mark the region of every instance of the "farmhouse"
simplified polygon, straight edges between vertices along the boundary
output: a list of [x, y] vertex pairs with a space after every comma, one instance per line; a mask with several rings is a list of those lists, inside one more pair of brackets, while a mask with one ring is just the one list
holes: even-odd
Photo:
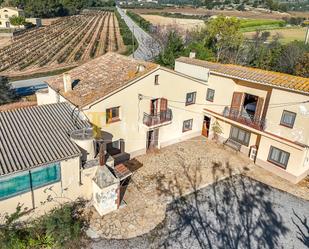
[[201, 135], [210, 138], [215, 138], [235, 150], [244, 153], [257, 164], [295, 183], [307, 176], [309, 168], [308, 149], [309, 134], [308, 126], [309, 84], [308, 79], [294, 76], [233, 65], [227, 65], [197, 60], [193, 58], [179, 58], [176, 62], [174, 71], [149, 62], [140, 61], [114, 53], [108, 53], [59, 76], [55, 76], [48, 80], [48, 90], [37, 92], [38, 106], [8, 111], [0, 112], [0, 202], [3, 212], [13, 212], [18, 204], [28, 209], [36, 208], [37, 213], [50, 210], [56, 202], [74, 200], [79, 197], [89, 199], [93, 198], [94, 205], [101, 215], [120, 208], [121, 202], [121, 185], [126, 178], [132, 174], [122, 161], [174, 143]]
[[20, 9], [12, 7], [2, 7], [4, 8], [0, 8], [0, 28], [14, 28], [14, 26], [12, 26], [10, 22], [10, 18], [14, 16], [24, 16], [24, 11]]
[[[90, 121], [98, 130], [97, 134], [103, 141], [117, 145], [116, 141], [122, 140], [125, 144], [125, 150], [132, 157], [142, 154], [154, 148], [160, 148], [202, 134], [207, 137], [218, 137], [220, 141], [238, 151], [245, 153], [257, 164], [295, 183], [307, 176], [309, 168], [308, 146], [309, 136], [308, 123], [309, 97], [309, 79], [294, 76], [233, 65], [226, 65], [197, 60], [193, 58], [181, 58], [176, 61], [175, 71], [150, 63], [136, 60], [112, 53], [109, 53], [72, 70], [63, 76], [57, 76], [47, 82], [49, 86], [48, 93], [38, 94], [38, 103], [42, 104], [66, 101], [77, 107]], [[222, 132], [215, 132], [214, 126], [219, 126]]]
[[221, 141], [227, 145], [246, 154], [257, 164], [274, 173], [295, 183], [301, 180], [308, 174], [309, 168], [309, 83], [309, 79], [290, 75], [234, 65], [229, 65], [182, 57], [176, 60], [175, 70], [199, 79], [204, 79], [207, 71], [209, 76], [207, 84], [207, 90], [203, 104], [203, 113], [204, 119], [202, 132], [205, 136], [212, 137], [212, 128], [218, 124], [222, 128], [222, 133], [218, 134]]

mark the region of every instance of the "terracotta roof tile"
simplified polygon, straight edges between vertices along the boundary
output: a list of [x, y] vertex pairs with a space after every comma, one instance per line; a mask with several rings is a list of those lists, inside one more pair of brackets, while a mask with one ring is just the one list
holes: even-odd
[[211, 62], [190, 58], [184, 57], [180, 57], [177, 61], [185, 63], [199, 66], [207, 68], [214, 74], [218, 74], [237, 79], [245, 80], [251, 82], [270, 85], [279, 87], [288, 88], [295, 91], [304, 92], [309, 93], [309, 78], [300, 77], [282, 73], [253, 68], [230, 64], [224, 64]]
[[[46, 81], [51, 88], [57, 91], [72, 103], [77, 106], [81, 107], [90, 104], [99, 99], [126, 85], [133, 80], [144, 75], [158, 67], [158, 65], [156, 64], [138, 60], [114, 53], [108, 53], [88, 62], [67, 72], [71, 77], [73, 84], [73, 90], [66, 93], [64, 93], [63, 79], [63, 75], [55, 76]], [[138, 71], [138, 66], [143, 66], [143, 70]]]

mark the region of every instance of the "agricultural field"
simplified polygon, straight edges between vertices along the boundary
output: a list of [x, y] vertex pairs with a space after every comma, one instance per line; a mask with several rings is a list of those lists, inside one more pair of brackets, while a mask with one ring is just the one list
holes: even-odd
[[[304, 28], [289, 28], [281, 29], [265, 30], [270, 32], [270, 36], [269, 39], [272, 39], [272, 37], [278, 34], [279, 36], [279, 41], [285, 44], [295, 40], [302, 41], [306, 40], [305, 39], [306, 32], [306, 28], [302, 27]], [[255, 33], [256, 32], [248, 32], [244, 33], [247, 38], [252, 38]]]
[[120, 53], [125, 52], [126, 49], [121, 36], [117, 18], [113, 12], [99, 11], [93, 11], [86, 14], [60, 18], [53, 22], [49, 26], [29, 30], [19, 35], [15, 36], [12, 44], [0, 49], [0, 73], [9, 76], [19, 75], [27, 73], [34, 73], [46, 71], [57, 70], [62, 68], [71, 67], [110, 51], [114, 51]]
[[148, 15], [141, 15], [143, 18], [150, 22], [154, 25], [159, 26], [168, 26], [177, 27], [184, 30], [191, 30], [195, 28], [200, 27], [204, 25], [204, 21], [203, 20], [193, 19], [174, 18], [170, 17], [165, 17], [158, 15], [150, 15], [146, 14]]
[[[194, 8], [188, 7], [178, 8], [174, 8], [168, 7], [170, 8], [165, 8], [161, 10], [155, 9], [133, 9], [129, 11], [133, 11], [138, 14], [154, 14], [159, 12], [162, 13], [178, 13], [186, 15], [194, 15], [198, 16], [205, 15], [211, 16], [218, 15], [233, 16], [242, 18], [259, 19], [269, 19], [280, 20], [284, 17], [289, 17], [293, 16], [293, 13], [284, 13], [274, 12], [270, 13], [270, 12], [252, 11], [248, 11], [226, 10], [210, 10], [203, 8]], [[302, 15], [306, 17], [307, 14]], [[302, 14], [297, 13], [300, 15]]]

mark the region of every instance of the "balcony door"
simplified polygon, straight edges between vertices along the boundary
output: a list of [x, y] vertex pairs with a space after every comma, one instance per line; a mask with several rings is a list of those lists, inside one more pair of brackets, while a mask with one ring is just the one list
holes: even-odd
[[158, 107], [159, 99], [152, 99], [150, 105], [150, 115], [153, 116], [157, 115], [158, 111]]
[[264, 101], [264, 99], [260, 97], [253, 95], [245, 93], [239, 92], [235, 92], [234, 91], [232, 100], [231, 105], [230, 115], [234, 117], [240, 117], [245, 119], [249, 121], [255, 122], [260, 119], [262, 112]]

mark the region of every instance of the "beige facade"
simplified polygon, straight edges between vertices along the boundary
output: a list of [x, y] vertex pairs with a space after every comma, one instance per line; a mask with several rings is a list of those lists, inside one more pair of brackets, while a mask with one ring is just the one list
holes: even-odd
[[[259, 165], [295, 183], [299, 181], [307, 175], [309, 171], [309, 155], [308, 151], [309, 137], [309, 94], [305, 92], [296, 91], [286, 88], [282, 88], [265, 85], [252, 81], [236, 79], [227, 75], [220, 75], [213, 72], [208, 75], [204, 74], [205, 70], [202, 66], [189, 64], [181, 61], [176, 61], [175, 71], [189, 73], [190, 76], [196, 77], [202, 79], [208, 77], [207, 88], [214, 90], [214, 96], [213, 101], [204, 101], [204, 115], [211, 119], [209, 128], [210, 132], [209, 136], [212, 136], [211, 127], [216, 119], [222, 128], [221, 141], [228, 143], [231, 136], [233, 126], [247, 132], [251, 138], [244, 144], [240, 144], [240, 151], [250, 156], [250, 152], [257, 148], [256, 156], [252, 156], [253, 160]], [[236, 92], [242, 99], [243, 104], [246, 100], [247, 96], [258, 99], [261, 103], [260, 107], [255, 106], [256, 110], [259, 109], [259, 115], [258, 119], [250, 117], [252, 122], [248, 122], [249, 116], [246, 118], [242, 118], [239, 112], [231, 118], [230, 114], [235, 102], [232, 101]], [[291, 128], [282, 124], [283, 112], [287, 112], [296, 118]], [[284, 155], [281, 156], [286, 165], [278, 164], [271, 159], [271, 153], [283, 153], [276, 151], [271, 150], [282, 149]], [[243, 105], [239, 110], [246, 109]]]
[[17, 28], [10, 23], [10, 18], [14, 16], [24, 16], [24, 11], [16, 8], [10, 7], [2, 7], [4, 8], [0, 8], [0, 28]]
[[[192, 92], [196, 93], [195, 103], [200, 103], [204, 101], [207, 87], [206, 81], [198, 80], [175, 72], [164, 68], [157, 68], [145, 76], [136, 80], [129, 85], [90, 105], [83, 107], [82, 111], [88, 118], [91, 123], [102, 129], [102, 136], [105, 141], [116, 141], [123, 138], [125, 142], [125, 151], [131, 154], [131, 157], [146, 153], [147, 147], [147, 143], [149, 131], [158, 130], [158, 135], [156, 148], [160, 148], [201, 134], [203, 119], [202, 106], [196, 104], [186, 105], [186, 94]], [[158, 103], [162, 97], [168, 100], [168, 107], [172, 112], [172, 120], [155, 125], [149, 126], [144, 124], [144, 116], [151, 113], [150, 106], [151, 100], [158, 99]], [[65, 101], [63, 97], [59, 97], [50, 87], [48, 93], [44, 93], [37, 95], [39, 104], [46, 104], [56, 100]], [[106, 110], [114, 107], [119, 107], [119, 121], [110, 123], [106, 123]], [[184, 121], [193, 119], [192, 125], [192, 129], [183, 132]], [[158, 77], [158, 84], [155, 84], [155, 77]]]

